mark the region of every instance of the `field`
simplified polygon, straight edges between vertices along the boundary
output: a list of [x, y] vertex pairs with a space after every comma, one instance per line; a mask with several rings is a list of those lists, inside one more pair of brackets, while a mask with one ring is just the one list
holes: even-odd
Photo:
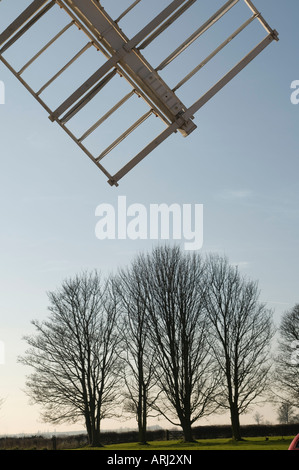
[[[136, 442], [132, 442], [109, 444], [108, 443], [99, 448], [87, 446], [87, 440], [86, 435], [57, 437], [56, 441], [55, 449], [60, 450], [95, 450], [117, 452], [127, 451], [132, 453], [139, 451], [150, 452], [154, 451], [183, 452], [187, 451], [214, 450], [287, 450], [294, 436], [283, 436], [283, 434], [279, 436], [263, 437], [249, 437], [245, 438], [240, 442], [235, 442], [228, 438], [214, 438], [198, 439], [193, 443], [186, 443], [176, 438], [168, 440], [149, 439], [148, 445], [141, 445]], [[29, 436], [21, 438], [8, 437], [0, 439], [0, 450], [54, 450], [53, 439], [40, 436]]]
[[293, 438], [293, 437], [272, 437], [268, 438], [249, 438], [239, 442], [233, 442], [232, 440], [224, 439], [216, 439], [198, 440], [194, 443], [185, 443], [181, 441], [155, 441], [151, 442], [147, 445], [141, 445], [137, 443], [132, 443], [112, 445], [107, 445], [101, 448], [95, 448], [92, 450], [125, 451], [138, 451], [142, 450], [149, 451], [155, 451], [166, 450], [170, 451], [203, 450], [281, 450], [287, 450]]

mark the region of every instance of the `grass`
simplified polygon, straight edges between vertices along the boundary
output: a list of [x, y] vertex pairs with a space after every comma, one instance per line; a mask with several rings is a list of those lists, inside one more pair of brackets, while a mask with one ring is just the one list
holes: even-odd
[[158, 451], [162, 450], [175, 451], [179, 450], [183, 451], [188, 450], [263, 450], [287, 450], [293, 438], [294, 437], [271, 437], [267, 439], [264, 437], [260, 438], [247, 438], [240, 442], [236, 442], [226, 439], [213, 439], [197, 440], [193, 443], [187, 443], [180, 441], [157, 441], [149, 442], [148, 445], [143, 445], [136, 443], [132, 443], [109, 445], [99, 448], [93, 448], [93, 450], [124, 451], [124, 450], [133, 451], [138, 451], [142, 450], [151, 451]]

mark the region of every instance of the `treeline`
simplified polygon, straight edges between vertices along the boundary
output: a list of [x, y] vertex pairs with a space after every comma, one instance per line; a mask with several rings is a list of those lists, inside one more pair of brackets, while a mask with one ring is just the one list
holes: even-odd
[[[195, 426], [202, 417], [229, 410], [231, 418], [231, 436], [238, 441], [242, 438], [240, 418], [258, 398], [265, 398], [271, 388], [273, 361], [270, 352], [275, 331], [272, 312], [260, 301], [258, 283], [243, 276], [236, 266], [232, 266], [226, 258], [216, 255], [201, 256], [198, 252], [183, 252], [178, 246], [154, 248], [151, 253], [138, 255], [131, 264], [114, 275], [104, 279], [98, 271], [84, 272], [64, 281], [57, 291], [49, 293], [49, 318], [43, 322], [33, 321], [36, 333], [25, 338], [29, 347], [20, 361], [34, 370], [27, 380], [27, 390], [34, 403], [42, 406], [44, 419], [52, 423], [73, 422], [84, 419], [90, 445], [100, 446], [105, 435], [100, 432], [102, 420], [131, 414], [136, 417], [138, 428], [138, 441], [145, 444], [147, 437], [147, 422], [149, 417], [161, 416], [175, 426], [181, 426], [185, 442], [195, 439]], [[292, 379], [296, 378], [293, 370]]]
[[88, 444], [88, 438], [86, 434], [79, 435], [68, 435], [47, 437], [42, 435], [31, 435], [19, 437], [14, 436], [0, 437], [0, 450], [52, 450], [73, 449], [83, 447]]
[[[8, 449], [21, 450], [23, 449], [30, 450], [57, 450], [82, 448], [88, 445], [88, 438], [87, 434], [77, 434], [73, 435], [46, 437], [38, 435], [19, 437], [4, 437], [0, 438], [0, 450]], [[249, 425], [241, 426], [241, 430], [243, 438], [266, 437], [287, 437], [297, 435], [299, 423], [297, 424], [263, 425]], [[199, 426], [193, 428], [193, 434], [194, 438], [199, 440], [225, 438], [231, 439], [231, 425], [212, 425], [210, 426]], [[101, 438], [103, 445], [133, 443], [138, 441], [138, 431], [115, 432], [111, 431], [102, 433]], [[157, 441], [178, 440], [183, 438], [183, 431], [175, 430], [166, 430], [161, 429], [157, 430], [147, 430], [147, 442]]]

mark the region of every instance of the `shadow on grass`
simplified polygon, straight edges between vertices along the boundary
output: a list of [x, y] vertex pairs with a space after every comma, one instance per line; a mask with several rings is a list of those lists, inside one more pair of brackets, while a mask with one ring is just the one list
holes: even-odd
[[211, 439], [197, 440], [193, 442], [186, 442], [182, 440], [168, 441], [150, 441], [145, 444], [139, 443], [133, 443], [109, 445], [99, 448], [93, 448], [94, 450], [125, 451], [152, 451], [167, 450], [171, 451], [198, 450], [287, 450], [292, 438], [287, 437], [271, 438], [264, 437], [262, 438], [246, 438], [241, 441], [237, 441], [225, 438], [221, 439]]

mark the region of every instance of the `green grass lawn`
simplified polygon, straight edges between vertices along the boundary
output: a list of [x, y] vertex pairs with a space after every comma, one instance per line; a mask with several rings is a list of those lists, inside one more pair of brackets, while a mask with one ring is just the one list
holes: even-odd
[[240, 442], [236, 442], [226, 439], [216, 439], [198, 440], [194, 443], [185, 443], [181, 441], [155, 441], [151, 442], [147, 445], [141, 445], [137, 443], [118, 444], [112, 445], [107, 445], [101, 448], [93, 448], [93, 450], [124, 451], [122, 450], [135, 451], [145, 450], [148, 451], [158, 451], [162, 450], [175, 451], [179, 450], [183, 451], [188, 450], [287, 450], [293, 438], [294, 437], [270, 437], [267, 441], [266, 438], [247, 438]]

